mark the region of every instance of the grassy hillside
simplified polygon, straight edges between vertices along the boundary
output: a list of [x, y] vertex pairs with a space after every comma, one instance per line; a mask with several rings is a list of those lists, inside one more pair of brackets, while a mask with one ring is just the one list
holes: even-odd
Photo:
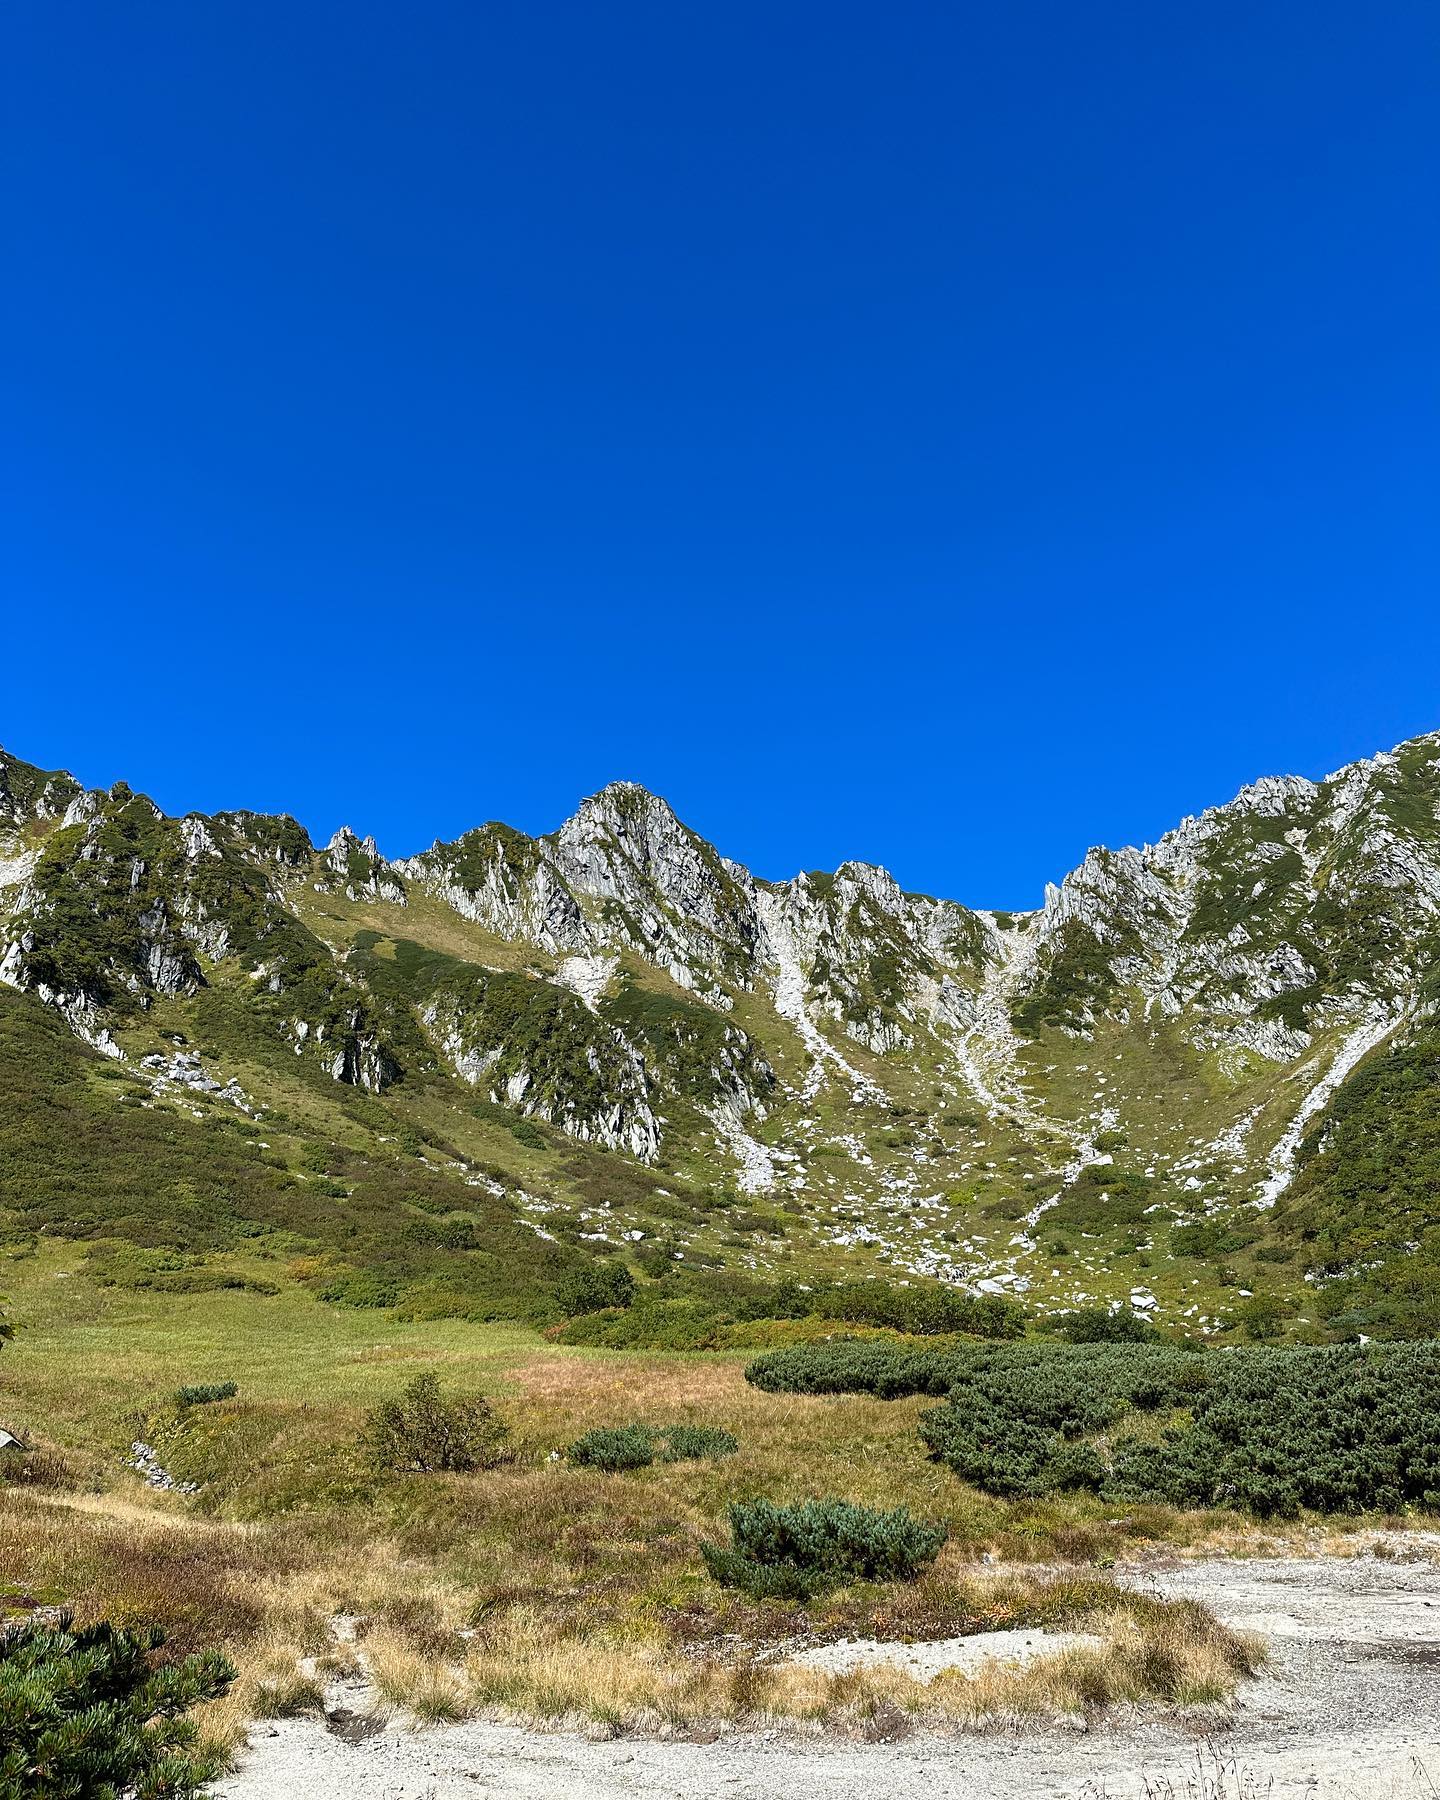
[[553, 1286], [585, 1260], [576, 1252], [537, 1236], [510, 1202], [493, 1194], [438, 1144], [381, 1100], [337, 1089], [327, 1092], [350, 1141], [327, 1145], [299, 1118], [271, 1108], [259, 1122], [227, 1103], [193, 1104], [202, 1095], [156, 1099], [150, 1085], [80, 1044], [57, 1017], [32, 997], [0, 990], [0, 1086], [6, 1097], [4, 1130], [0, 1134], [0, 1243], [21, 1254], [49, 1236], [86, 1241], [89, 1266], [110, 1281], [171, 1292], [204, 1291], [244, 1284], [261, 1291], [283, 1272], [302, 1274], [319, 1293], [367, 1304], [398, 1304], [483, 1317], [525, 1317], [553, 1313]]

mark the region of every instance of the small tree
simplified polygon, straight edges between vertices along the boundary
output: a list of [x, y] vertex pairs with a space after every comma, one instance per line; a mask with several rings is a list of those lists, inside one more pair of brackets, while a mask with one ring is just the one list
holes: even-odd
[[44, 1796], [102, 1796], [114, 1800], [190, 1800], [223, 1768], [223, 1756], [197, 1748], [197, 1726], [182, 1716], [190, 1707], [226, 1693], [236, 1670], [220, 1652], [207, 1652], [159, 1667], [152, 1654], [164, 1640], [159, 1629], [131, 1633], [100, 1623], [75, 1631], [67, 1614], [52, 1626], [28, 1622], [0, 1633], [0, 1795], [6, 1800], [40, 1800]]
[[634, 1293], [634, 1281], [627, 1267], [617, 1261], [590, 1265], [577, 1270], [562, 1279], [556, 1290], [556, 1303], [567, 1319], [613, 1308], [626, 1308], [631, 1304]]
[[496, 1417], [489, 1403], [481, 1396], [442, 1397], [437, 1375], [425, 1372], [410, 1382], [398, 1397], [384, 1402], [368, 1414], [365, 1438], [375, 1458], [382, 1467], [409, 1472], [463, 1472], [502, 1462], [508, 1430]]

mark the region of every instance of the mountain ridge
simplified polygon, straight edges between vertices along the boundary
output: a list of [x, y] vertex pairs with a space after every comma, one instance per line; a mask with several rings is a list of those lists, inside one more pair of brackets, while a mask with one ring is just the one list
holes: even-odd
[[[0, 982], [35, 993], [89, 1043], [127, 1065], [160, 1053], [154, 1031], [161, 1014], [223, 1016], [236, 1044], [235, 1068], [217, 1071], [245, 1091], [250, 1063], [276, 1048], [363, 1092], [471, 1094], [604, 1151], [829, 1215], [812, 1223], [828, 1248], [876, 1251], [915, 1273], [1010, 1293], [1066, 1282], [1044, 1271], [1043, 1234], [1116, 1163], [1119, 1138], [1136, 1181], [1177, 1188], [1210, 1208], [1272, 1208], [1287, 1190], [1308, 1134], [1365, 1059], [1427, 1028], [1440, 932], [1440, 734], [1427, 734], [1315, 780], [1267, 776], [1141, 847], [1095, 848], [1029, 912], [983, 909], [903, 891], [884, 868], [857, 860], [772, 883], [719, 852], [638, 782], [612, 781], [541, 838], [493, 821], [396, 860], [346, 825], [321, 846], [290, 816], [233, 811], [171, 818], [123, 783], [98, 791], [0, 752]], [[956, 1231], [973, 1202], [1001, 1187], [1015, 1231]], [[896, 1240], [895, 1214], [935, 1212]]]

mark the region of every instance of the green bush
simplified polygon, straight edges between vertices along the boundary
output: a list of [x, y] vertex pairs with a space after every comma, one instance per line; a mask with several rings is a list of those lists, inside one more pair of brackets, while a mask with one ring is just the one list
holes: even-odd
[[1100, 1343], [1146, 1343], [1156, 1341], [1158, 1334], [1150, 1322], [1131, 1311], [1123, 1309], [1113, 1312], [1097, 1307], [1079, 1309], [1055, 1316], [1051, 1323], [1060, 1336], [1075, 1344]]
[[668, 1462], [722, 1458], [737, 1453], [740, 1443], [731, 1433], [721, 1428], [689, 1424], [681, 1424], [663, 1428], [654, 1434], [665, 1443], [661, 1453], [661, 1460]]
[[178, 1391], [177, 1400], [181, 1406], [195, 1406], [215, 1403], [235, 1397], [239, 1390], [235, 1381], [231, 1380], [221, 1383], [182, 1386]]
[[[620, 1348], [699, 1349], [723, 1347], [728, 1326], [774, 1320], [834, 1320], [837, 1324], [886, 1328], [916, 1336], [964, 1334], [987, 1339], [1010, 1340], [1022, 1335], [1026, 1315], [1016, 1302], [999, 1296], [970, 1296], [937, 1282], [907, 1284], [868, 1280], [806, 1286], [794, 1281], [766, 1282], [728, 1270], [712, 1272], [696, 1267], [696, 1254], [687, 1251], [684, 1267], [674, 1261], [672, 1245], [662, 1242], [644, 1246], [634, 1254], [637, 1265], [655, 1281], [605, 1303], [605, 1309], [571, 1313], [558, 1341]], [[614, 1309], [627, 1308], [621, 1318]]]
[[[1239, 1347], [1207, 1355], [1156, 1345], [1027, 1346], [981, 1351], [956, 1360], [949, 1400], [921, 1416], [919, 1431], [932, 1452], [963, 1478], [999, 1496], [1035, 1496], [1083, 1486], [1119, 1499], [1157, 1499], [1181, 1506], [1229, 1506], [1268, 1516], [1440, 1506], [1440, 1343], [1314, 1348]], [[1160, 1432], [1126, 1432], [1125, 1418], [1138, 1409], [1176, 1414]]]
[[853, 1281], [820, 1288], [803, 1297], [791, 1316], [812, 1316], [850, 1323], [880, 1326], [915, 1335], [963, 1333], [985, 1338], [1014, 1339], [1023, 1335], [1025, 1315], [1018, 1302], [997, 1295], [972, 1296], [938, 1283], [901, 1286], [879, 1281]]
[[556, 1304], [567, 1318], [589, 1315], [613, 1308], [627, 1308], [634, 1298], [634, 1281], [628, 1269], [621, 1263], [613, 1261], [590, 1265], [577, 1270], [561, 1280], [556, 1289]]
[[1159, 1201], [1155, 1180], [1137, 1171], [1112, 1163], [1094, 1163], [1086, 1166], [1054, 1206], [1048, 1209], [1045, 1219], [1047, 1229], [1099, 1232], [1118, 1227], [1148, 1225], [1162, 1215], [1150, 1211]]
[[730, 1317], [701, 1302], [688, 1300], [656, 1300], [647, 1292], [644, 1299], [626, 1309], [609, 1309], [572, 1318], [553, 1336], [565, 1344], [602, 1346], [614, 1349], [657, 1349], [684, 1351], [718, 1348], [723, 1342]]
[[935, 1559], [947, 1536], [946, 1527], [915, 1519], [904, 1507], [886, 1513], [837, 1499], [810, 1500], [794, 1505], [778, 1505], [762, 1498], [733, 1504], [729, 1511], [732, 1545], [701, 1544], [702, 1555], [712, 1577], [723, 1585], [737, 1587], [753, 1597], [803, 1601], [832, 1588], [860, 1580], [883, 1581], [914, 1579]]
[[508, 1126], [513, 1138], [524, 1147], [538, 1151], [547, 1151], [550, 1147], [550, 1141], [541, 1130], [528, 1119], [521, 1117]]
[[656, 1451], [652, 1432], [644, 1426], [631, 1424], [615, 1427], [598, 1427], [585, 1433], [568, 1447], [567, 1456], [573, 1464], [609, 1472], [632, 1470], [648, 1466], [655, 1460]]
[[383, 1468], [407, 1472], [462, 1472], [494, 1465], [504, 1460], [508, 1433], [485, 1399], [477, 1395], [443, 1398], [436, 1374], [426, 1372], [408, 1383], [399, 1397], [384, 1402], [368, 1414], [365, 1439], [375, 1461]]
[[885, 1400], [916, 1394], [945, 1395], [953, 1383], [959, 1352], [936, 1350], [917, 1350], [889, 1343], [850, 1339], [841, 1339], [792, 1347], [762, 1355], [745, 1369], [746, 1380], [763, 1391], [808, 1394], [868, 1393]]
[[206, 1652], [158, 1667], [152, 1653], [164, 1642], [161, 1631], [127, 1632], [102, 1622], [76, 1631], [64, 1615], [51, 1627], [29, 1622], [0, 1631], [0, 1796], [5, 1800], [37, 1799], [118, 1800], [123, 1796], [189, 1800], [223, 1770], [223, 1755], [198, 1750], [196, 1725], [183, 1716], [192, 1705], [224, 1695], [234, 1678], [234, 1668], [218, 1652]]
[[1101, 1486], [1093, 1460], [1068, 1454], [1073, 1441], [1111, 1430], [1132, 1408], [1151, 1410], [1184, 1405], [1208, 1380], [1212, 1359], [1192, 1350], [1164, 1346], [1096, 1343], [1066, 1346], [1036, 1344], [976, 1350], [954, 1360], [949, 1402], [922, 1415], [918, 1429], [929, 1448], [961, 1477], [993, 1493], [1008, 1497], [1033, 1496], [1080, 1486]]
[[655, 1428], [633, 1423], [620, 1426], [593, 1428], [569, 1446], [566, 1454], [573, 1464], [616, 1472], [647, 1467], [655, 1461], [669, 1462], [717, 1458], [734, 1454], [740, 1446], [732, 1434], [720, 1428], [686, 1424]]

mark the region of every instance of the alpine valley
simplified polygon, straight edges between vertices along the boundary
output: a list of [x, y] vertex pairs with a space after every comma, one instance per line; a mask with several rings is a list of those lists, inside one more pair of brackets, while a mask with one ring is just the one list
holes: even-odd
[[319, 847], [292, 818], [239, 812], [171, 818], [121, 783], [104, 793], [0, 753], [0, 1240], [20, 1253], [43, 1237], [78, 1240], [103, 1281], [151, 1288], [266, 1287], [279, 1268], [332, 1304], [389, 1307], [408, 1318], [575, 1318], [596, 1342], [632, 1342], [643, 1298], [677, 1345], [719, 1343], [734, 1316], [796, 1316], [798, 1294], [904, 1291], [918, 1305], [965, 1296], [990, 1324], [1088, 1308], [1145, 1315], [1171, 1333], [1324, 1339], [1440, 1333], [1440, 734], [1314, 780], [1269, 777], [1141, 849], [1095, 850], [1031, 913], [995, 912], [901, 891], [885, 870], [862, 862], [767, 883], [705, 842], [644, 788], [617, 781], [539, 839], [494, 822], [396, 861], [347, 828]]

